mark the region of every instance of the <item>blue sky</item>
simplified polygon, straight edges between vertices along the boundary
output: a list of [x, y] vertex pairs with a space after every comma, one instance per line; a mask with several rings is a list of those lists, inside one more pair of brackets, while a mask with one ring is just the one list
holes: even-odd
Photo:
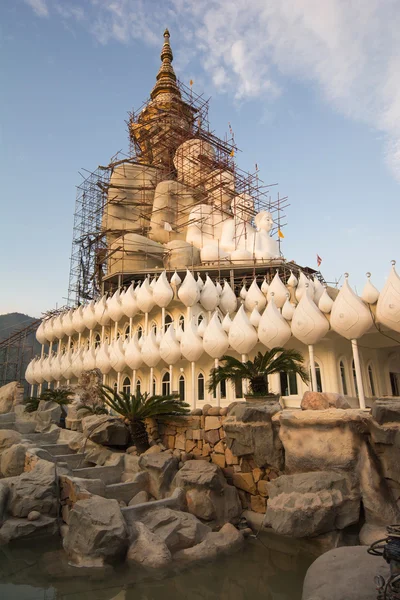
[[361, 294], [366, 271], [372, 271], [372, 282], [380, 289], [390, 269], [390, 259], [400, 259], [399, 229], [400, 135], [400, 6], [393, 0], [280, 0], [254, 0], [251, 4], [236, 0], [171, 0], [142, 2], [138, 0], [4, 0], [0, 7], [1, 39], [1, 146], [2, 196], [0, 250], [0, 313], [18, 311], [33, 315], [62, 304], [67, 293], [76, 185], [82, 180], [78, 172], [107, 162], [116, 151], [128, 148], [125, 120], [128, 110], [141, 106], [155, 82], [164, 27], [170, 28], [176, 75], [187, 84], [193, 78], [195, 91], [212, 97], [209, 118], [217, 134], [223, 136], [231, 122], [239, 148], [238, 161], [241, 168], [252, 171], [257, 163], [265, 183], [279, 183], [279, 194], [289, 196], [288, 222], [282, 247], [285, 257], [315, 268], [317, 252], [323, 259], [321, 269], [326, 279], [332, 282], [348, 270], [351, 282]]

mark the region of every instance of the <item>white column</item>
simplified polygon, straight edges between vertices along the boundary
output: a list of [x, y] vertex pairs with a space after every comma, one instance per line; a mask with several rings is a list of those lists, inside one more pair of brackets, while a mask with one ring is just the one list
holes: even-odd
[[356, 339], [351, 340], [355, 368], [357, 385], [358, 389], [359, 403], [361, 409], [366, 409], [365, 402], [365, 397], [363, 384], [362, 377], [361, 366], [359, 352], [358, 344]]
[[[248, 381], [247, 379], [243, 379], [242, 382], [242, 387], [243, 395], [249, 394], [248, 393]], [[247, 361], [247, 355], [243, 354], [242, 357], [242, 363], [248, 362]]]
[[195, 409], [196, 407], [196, 389], [195, 370], [195, 362], [191, 362], [191, 368], [192, 396], [192, 408]]
[[[221, 387], [219, 383], [216, 390], [216, 393], [217, 407], [220, 407], [221, 401]], [[219, 360], [217, 357], [215, 360], [215, 369], [218, 369], [219, 365]]]
[[311, 383], [312, 391], [318, 391], [315, 363], [314, 356], [314, 349], [313, 345], [309, 345], [308, 348], [309, 352], [309, 356], [311, 373]]

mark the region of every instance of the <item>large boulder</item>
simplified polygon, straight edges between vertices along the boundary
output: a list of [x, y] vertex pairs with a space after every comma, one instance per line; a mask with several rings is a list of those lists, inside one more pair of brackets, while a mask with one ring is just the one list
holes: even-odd
[[332, 408], [349, 409], [350, 405], [342, 395], [337, 393], [306, 391], [303, 396], [300, 406], [302, 410], [325, 410]]
[[271, 466], [280, 471], [283, 467], [283, 453], [282, 446], [279, 436], [279, 427], [273, 417], [282, 411], [279, 403], [252, 404], [248, 403], [237, 403], [230, 411], [223, 424], [223, 428], [225, 432], [227, 446], [232, 452], [234, 456], [252, 455], [257, 466], [260, 467]]
[[126, 560], [148, 568], [161, 568], [165, 567], [171, 563], [172, 559], [171, 553], [166, 544], [158, 535], [153, 532], [141, 522], [135, 523], [135, 533], [136, 537], [129, 547]]
[[185, 548], [188, 548], [201, 542], [211, 530], [208, 526], [200, 522], [194, 515], [187, 513], [173, 510], [169, 508], [161, 508], [151, 509], [150, 504], [148, 510], [144, 512], [141, 518], [141, 522], [154, 534], [165, 543], [168, 548], [172, 553]]
[[107, 415], [92, 415], [84, 418], [82, 421], [83, 434], [93, 442], [101, 445], [108, 446], [125, 447], [129, 444], [130, 434], [128, 428], [120, 418]]
[[0, 546], [9, 544], [11, 541], [32, 539], [44, 536], [55, 536], [58, 532], [58, 526], [56, 517], [42, 516], [35, 520], [30, 520], [22, 518], [11, 518], [6, 520], [0, 528]]
[[266, 521], [276, 533], [297, 538], [312, 537], [336, 530], [340, 530], [359, 521], [360, 503], [360, 497], [351, 490], [351, 486], [345, 475], [333, 472], [312, 472], [296, 475], [284, 475], [268, 483], [268, 499], [266, 515]]
[[373, 405], [372, 410], [372, 415], [375, 421], [381, 425], [393, 423], [400, 423], [400, 399], [392, 398], [385, 398], [383, 399], [377, 399]]
[[0, 472], [3, 477], [11, 477], [20, 475], [24, 472], [26, 451], [29, 447], [23, 444], [16, 444], [2, 452], [0, 462]]
[[178, 470], [178, 466], [179, 462], [177, 458], [173, 456], [170, 451], [165, 451], [152, 454], [145, 454], [140, 457], [139, 462], [139, 467], [149, 473], [149, 493], [158, 500], [167, 496], [170, 490], [172, 482]]
[[332, 549], [315, 560], [308, 570], [304, 582], [302, 600], [376, 600], [377, 594], [374, 577], [379, 574], [386, 580], [389, 574], [389, 567], [383, 558], [369, 555], [365, 546], [351, 546]]
[[102, 566], [106, 563], [115, 561], [124, 557], [128, 546], [128, 535], [126, 525], [121, 513], [119, 503], [115, 500], [103, 498], [99, 496], [92, 496], [91, 498], [77, 501], [70, 512], [68, 520], [68, 530], [63, 540], [64, 547], [71, 561], [78, 566], [90, 566], [97, 567]]
[[39, 403], [38, 408], [34, 415], [36, 423], [36, 432], [43, 432], [49, 429], [52, 424], [59, 424], [63, 413], [60, 405], [57, 402], [41, 400]]
[[0, 482], [0, 528], [6, 518], [8, 501], [9, 493], [9, 485], [5, 482]]
[[285, 455], [285, 472], [290, 473], [344, 469], [350, 472], [356, 471], [359, 458], [359, 452], [363, 439], [364, 434], [368, 433], [371, 417], [363, 411], [356, 409], [343, 410], [333, 408], [322, 411], [297, 411], [287, 410], [283, 411], [275, 417], [280, 423], [279, 436], [284, 447]]
[[195, 460], [191, 460], [186, 462], [178, 472], [173, 482], [173, 486], [177, 488], [183, 488], [186, 493], [186, 499], [189, 512], [199, 518], [213, 525], [222, 525], [227, 522], [237, 522], [242, 511], [239, 495], [236, 488], [228, 484], [221, 469], [216, 464], [203, 461]]
[[56, 466], [52, 463], [39, 459], [32, 471], [24, 473], [10, 482], [10, 492], [8, 504], [8, 509], [12, 516], [19, 517], [27, 517], [31, 511], [36, 510], [42, 514], [53, 516], [57, 516], [57, 479]]
[[239, 531], [231, 524], [227, 523], [217, 532], [212, 532], [208, 533], [203, 541], [192, 547], [179, 551], [174, 554], [174, 560], [183, 563], [190, 563], [206, 561], [214, 559], [220, 554], [224, 554], [236, 551], [243, 544], [243, 534]]
[[21, 443], [22, 438], [21, 434], [14, 430], [0, 429], [0, 456], [3, 451], [9, 448], [15, 444]]
[[23, 403], [24, 388], [20, 383], [16, 382], [12, 382], [1, 387], [0, 388], [0, 414], [4, 414], [8, 413], [13, 412], [15, 406]]

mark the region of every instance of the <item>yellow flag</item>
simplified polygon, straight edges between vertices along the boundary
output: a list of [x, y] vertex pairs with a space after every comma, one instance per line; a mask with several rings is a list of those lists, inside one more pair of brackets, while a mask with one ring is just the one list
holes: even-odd
[[281, 230], [279, 228], [278, 231], [278, 236], [279, 238], [283, 238], [285, 237]]
[[232, 149], [231, 153], [230, 151], [230, 156], [233, 157], [234, 157], [234, 150]]
[[193, 80], [191, 79], [189, 83], [190, 83], [190, 86], [194, 85], [193, 84]]

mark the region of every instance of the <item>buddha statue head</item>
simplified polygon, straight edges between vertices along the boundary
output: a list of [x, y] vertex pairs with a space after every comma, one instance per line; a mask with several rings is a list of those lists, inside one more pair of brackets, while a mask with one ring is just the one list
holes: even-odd
[[271, 212], [266, 211], [261, 211], [255, 216], [254, 220], [257, 230], [263, 230], [267, 232], [271, 231], [274, 225], [274, 223]]

